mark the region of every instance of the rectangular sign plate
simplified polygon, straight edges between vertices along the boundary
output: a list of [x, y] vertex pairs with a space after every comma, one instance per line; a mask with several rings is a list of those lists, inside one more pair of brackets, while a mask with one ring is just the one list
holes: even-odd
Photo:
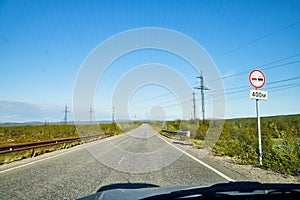
[[268, 93], [267, 91], [257, 90], [250, 90], [250, 98], [252, 99], [267, 100], [268, 98]]

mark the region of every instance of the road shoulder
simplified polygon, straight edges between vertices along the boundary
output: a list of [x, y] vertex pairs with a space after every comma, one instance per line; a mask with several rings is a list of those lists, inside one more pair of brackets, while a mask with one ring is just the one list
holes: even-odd
[[[209, 153], [206, 157], [200, 159], [200, 149], [199, 149], [192, 145], [192, 143], [188, 141], [180, 141], [162, 136], [169, 142], [177, 147], [182, 149], [182, 150], [186, 149], [186, 152], [190, 154], [211, 166], [230, 177], [236, 181], [256, 181], [268, 183], [272, 182], [277, 183], [300, 183], [300, 177], [296, 177], [285, 175], [269, 170], [263, 169], [258, 166], [250, 165], [242, 165], [237, 163], [234, 158], [228, 157], [222, 157], [213, 155], [213, 153]], [[190, 148], [185, 148], [188, 144]]]

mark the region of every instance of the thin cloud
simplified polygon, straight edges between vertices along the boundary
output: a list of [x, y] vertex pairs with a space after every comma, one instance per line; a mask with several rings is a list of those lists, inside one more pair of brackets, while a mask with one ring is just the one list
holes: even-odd
[[61, 112], [63, 107], [61, 107], [61, 109], [56, 106], [42, 105], [38, 104], [34, 104], [27, 102], [17, 101], [19, 100], [0, 99], [0, 122], [20, 122], [41, 121], [47, 120], [50, 121], [60, 121], [63, 117], [63, 113]]

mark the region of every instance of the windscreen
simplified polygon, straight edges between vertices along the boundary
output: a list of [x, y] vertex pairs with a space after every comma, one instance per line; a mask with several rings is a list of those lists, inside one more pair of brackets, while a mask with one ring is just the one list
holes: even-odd
[[192, 0], [188, 1], [126, 0], [98, 1], [90, 0], [50, 1], [16, 1], [2, 0], [0, 4], [0, 175], [1, 182], [0, 193], [3, 199], [74, 199], [89, 195], [105, 188], [206, 186], [233, 181], [258, 181], [264, 183], [299, 183], [300, 127], [299, 83], [300, 75], [300, 1], [220, 1]]

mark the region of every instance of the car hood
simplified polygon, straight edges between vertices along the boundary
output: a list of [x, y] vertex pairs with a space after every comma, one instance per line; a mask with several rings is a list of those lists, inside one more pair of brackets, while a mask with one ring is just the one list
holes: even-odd
[[107, 190], [102, 192], [98, 192], [94, 194], [81, 198], [79, 199], [82, 200], [118, 200], [120, 199], [125, 200], [129, 200], [140, 199], [152, 196], [171, 192], [186, 189], [191, 189], [194, 187], [188, 186], [178, 186], [176, 187], [153, 187], [149, 188], [129, 189], [115, 189]]

